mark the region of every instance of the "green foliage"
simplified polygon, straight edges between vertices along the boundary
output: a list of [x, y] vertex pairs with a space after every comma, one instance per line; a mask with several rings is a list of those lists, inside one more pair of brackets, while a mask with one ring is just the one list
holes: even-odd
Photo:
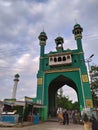
[[79, 103], [78, 102], [74, 102], [73, 105], [73, 109], [75, 110], [79, 110]]
[[98, 66], [91, 66], [91, 80], [92, 80], [91, 84], [91, 88], [94, 90], [98, 90]]
[[94, 65], [96, 66], [91, 66], [91, 89], [93, 98], [94, 106], [94, 107], [98, 106], [98, 66]]
[[69, 98], [62, 95], [62, 96], [58, 94], [56, 100], [57, 107], [60, 107], [64, 109], [71, 110], [79, 110], [79, 106], [78, 102], [76, 102], [72, 103], [72, 100], [69, 100]]

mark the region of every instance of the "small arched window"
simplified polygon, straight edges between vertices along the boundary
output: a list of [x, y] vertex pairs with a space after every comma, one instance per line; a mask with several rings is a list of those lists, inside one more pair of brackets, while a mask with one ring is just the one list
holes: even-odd
[[70, 59], [70, 56], [68, 54], [67, 59]]
[[53, 58], [51, 56], [50, 61], [53, 61]]
[[57, 58], [55, 56], [54, 61], [55, 62], [57, 62]]
[[66, 61], [66, 57], [64, 55], [63, 57], [63, 61]]
[[62, 60], [61, 57], [58, 57], [58, 62], [60, 62]]

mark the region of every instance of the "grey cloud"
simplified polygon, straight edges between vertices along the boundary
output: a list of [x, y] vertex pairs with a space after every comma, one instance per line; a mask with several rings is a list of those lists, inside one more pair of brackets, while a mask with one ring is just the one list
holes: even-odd
[[[65, 0], [58, 0], [54, 1], [52, 0], [44, 1], [44, 2], [40, 0], [36, 1], [37, 0], [31, 1], [33, 0], [4, 0], [6, 1], [0, 0], [0, 12], [0, 55], [3, 61], [1, 61], [4, 68], [0, 68], [1, 73], [0, 74], [0, 87], [1, 89], [3, 85], [5, 89], [7, 85], [11, 90], [12, 89], [11, 84], [13, 87], [13, 82], [9, 83], [13, 78], [14, 73], [19, 73], [21, 76], [21, 80], [19, 84], [18, 93], [17, 97], [19, 97], [22, 92], [26, 95], [33, 95], [33, 85], [34, 87], [34, 91], [35, 93], [36, 86], [35, 79], [36, 81], [36, 76], [38, 68], [38, 61], [34, 62], [33, 58], [38, 57], [39, 55], [39, 45], [38, 36], [40, 32], [44, 29], [46, 31], [48, 38], [46, 48], [46, 52], [52, 51], [56, 49], [55, 48], [55, 44], [54, 40], [58, 34], [64, 37], [65, 41], [65, 46], [64, 44], [65, 49], [74, 47], [74, 45], [76, 45], [73, 34], [72, 33], [73, 26], [75, 23], [75, 19], [77, 19], [77, 22], [80, 23], [84, 30], [83, 35], [83, 39], [84, 38], [86, 38], [84, 35], [89, 34], [98, 33], [97, 28], [97, 13], [98, 5], [96, 0], [88, 0], [84, 2], [83, 1], [75, 0], [71, 1]], [[83, 45], [85, 49], [86, 55], [87, 56], [89, 52], [89, 49], [93, 54], [93, 50], [97, 55], [97, 52], [95, 48], [97, 48], [97, 40], [92, 39], [92, 42], [89, 40], [86, 41], [85, 39], [83, 41]], [[30, 57], [27, 61], [27, 64], [19, 64], [18, 62], [22, 57], [22, 56], [29, 53]], [[28, 87], [32, 88], [32, 92], [28, 91]], [[11, 94], [9, 90], [8, 95], [9, 98]], [[51, 49], [51, 45], [55, 49], [51, 50]], [[4, 98], [3, 95], [0, 94], [0, 97]], [[5, 80], [2, 81], [2, 78], [5, 78]], [[8, 79], [8, 84], [7, 84], [6, 79]], [[8, 77], [11, 75], [12, 79]], [[72, 39], [72, 41], [69, 40]], [[94, 44], [91, 43], [93, 42]]]

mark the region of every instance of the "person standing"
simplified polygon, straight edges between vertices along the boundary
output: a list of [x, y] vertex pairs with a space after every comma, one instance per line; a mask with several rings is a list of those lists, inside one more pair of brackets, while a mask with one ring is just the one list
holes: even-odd
[[92, 130], [98, 130], [98, 122], [93, 113], [90, 120], [92, 123]]
[[[87, 113], [84, 113], [82, 119], [83, 117], [84, 129], [87, 130], [91, 130], [91, 121], [90, 121], [88, 116]], [[96, 130], [95, 128], [94, 130]], [[92, 130], [93, 130], [93, 129], [92, 128]]]
[[68, 126], [69, 122], [69, 116], [67, 111], [66, 110], [63, 114], [63, 120], [64, 118], [63, 123], [63, 125], [67, 124]]
[[66, 123], [66, 111], [64, 111], [63, 114], [63, 125], [67, 124]]
[[66, 123], [68, 126], [69, 122], [69, 116], [67, 110], [66, 112]]
[[60, 124], [62, 124], [64, 119], [63, 120], [63, 115], [61, 111], [59, 111], [58, 114], [58, 120]]

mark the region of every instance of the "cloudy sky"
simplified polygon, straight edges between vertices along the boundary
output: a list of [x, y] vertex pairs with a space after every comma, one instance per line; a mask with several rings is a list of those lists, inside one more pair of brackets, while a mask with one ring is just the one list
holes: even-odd
[[[42, 0], [0, 0], [0, 100], [7, 98], [11, 98], [12, 91], [14, 83], [13, 80], [16, 73], [20, 74], [20, 79], [17, 90], [17, 99], [20, 100], [24, 98], [24, 96], [35, 97], [36, 95], [37, 82], [36, 75], [38, 70], [39, 58], [39, 42], [38, 37], [41, 31], [45, 31], [48, 37], [47, 44], [45, 48], [45, 53], [55, 50], [55, 44], [54, 39], [59, 35], [64, 38], [64, 49], [76, 49], [76, 43], [73, 36], [72, 31], [73, 27], [75, 23], [79, 23], [83, 28], [83, 46], [85, 55], [85, 59], [89, 57], [92, 53], [94, 56], [89, 64], [94, 64], [98, 65], [98, 41], [98, 0]], [[76, 101], [77, 97], [73, 90], [68, 87], [64, 87], [64, 94], [70, 96], [70, 99], [75, 99]]]

